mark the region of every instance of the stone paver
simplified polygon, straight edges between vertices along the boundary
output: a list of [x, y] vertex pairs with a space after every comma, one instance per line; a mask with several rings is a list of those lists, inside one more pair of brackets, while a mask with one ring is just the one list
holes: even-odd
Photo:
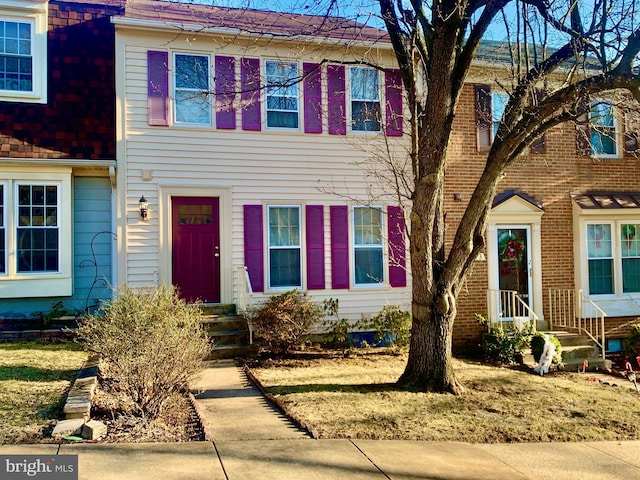
[[66, 444], [60, 446], [60, 455], [78, 454], [79, 458], [79, 480], [121, 480], [125, 479], [138, 480], [226, 480], [214, 447], [210, 442], [191, 442], [185, 443], [94, 444]]
[[234, 362], [229, 360], [218, 360], [209, 362], [200, 377], [191, 386], [199, 409], [208, 430], [214, 441], [221, 440], [295, 439], [308, 438], [306, 432], [300, 430], [268, 403], [256, 388], [250, 383], [241, 367], [236, 366]]

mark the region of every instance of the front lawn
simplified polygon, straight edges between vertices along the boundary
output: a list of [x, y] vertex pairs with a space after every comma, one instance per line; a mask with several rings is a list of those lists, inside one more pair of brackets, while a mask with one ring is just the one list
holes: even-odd
[[35, 443], [46, 441], [46, 434], [53, 427], [56, 419], [62, 418], [62, 410], [66, 396], [66, 392], [86, 357], [80, 346], [72, 343], [48, 344], [33, 342], [21, 342], [19, 343], [0, 344], [0, 444]]
[[376, 354], [348, 358], [277, 360], [267, 361], [251, 370], [289, 415], [320, 438], [410, 439], [440, 441], [463, 441], [479, 443], [640, 439], [640, 395], [630, 389], [600, 384], [587, 374], [556, 373], [543, 377], [514, 369], [489, 366], [477, 362], [455, 360], [456, 372], [470, 393], [460, 396], [406, 392], [398, 389], [393, 384], [402, 372], [406, 362], [406, 354], [397, 356]]

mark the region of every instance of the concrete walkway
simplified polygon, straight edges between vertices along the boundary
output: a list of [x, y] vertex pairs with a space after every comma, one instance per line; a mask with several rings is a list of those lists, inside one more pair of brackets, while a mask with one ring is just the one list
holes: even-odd
[[386, 441], [337, 439], [333, 440], [312, 440], [272, 409], [248, 382], [242, 370], [229, 362], [210, 363], [194, 389], [200, 411], [205, 418], [212, 441], [168, 444], [101, 444], [23, 445], [0, 446], [0, 479], [3, 472], [2, 455], [14, 454], [79, 455], [79, 479], [84, 480], [206, 480], [287, 480], [329, 480], [333, 479], [410, 480], [442, 479], [461, 480], [621, 480], [640, 479], [640, 441], [610, 442], [511, 444], [472, 444], [457, 442]]

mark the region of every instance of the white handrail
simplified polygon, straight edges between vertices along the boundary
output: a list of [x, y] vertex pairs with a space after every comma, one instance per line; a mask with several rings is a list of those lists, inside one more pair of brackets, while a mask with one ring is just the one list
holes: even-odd
[[488, 319], [490, 329], [495, 329], [502, 330], [504, 323], [512, 323], [515, 328], [522, 329], [526, 323], [531, 323], [533, 332], [535, 330], [539, 317], [519, 296], [517, 291], [509, 290], [489, 290], [487, 291]]
[[243, 314], [247, 322], [249, 333], [249, 344], [253, 345], [253, 328], [250, 315], [246, 315], [251, 306], [252, 300], [253, 292], [249, 275], [248, 270], [246, 266], [242, 266], [237, 268], [238, 276], [238, 300], [237, 305], [238, 309], [238, 313]]

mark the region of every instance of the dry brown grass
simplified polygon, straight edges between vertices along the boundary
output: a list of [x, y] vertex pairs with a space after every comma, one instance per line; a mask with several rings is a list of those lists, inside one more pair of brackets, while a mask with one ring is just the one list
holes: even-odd
[[346, 358], [268, 361], [251, 370], [289, 414], [319, 438], [412, 439], [442, 441], [463, 441], [483, 443], [508, 442], [604, 440], [640, 439], [640, 395], [626, 388], [603, 385], [587, 375], [557, 373], [542, 377], [520, 370], [489, 366], [476, 362], [455, 360], [456, 372], [468, 390], [467, 395], [459, 396], [408, 392], [397, 389], [393, 383], [403, 371], [407, 355], [368, 355]]

